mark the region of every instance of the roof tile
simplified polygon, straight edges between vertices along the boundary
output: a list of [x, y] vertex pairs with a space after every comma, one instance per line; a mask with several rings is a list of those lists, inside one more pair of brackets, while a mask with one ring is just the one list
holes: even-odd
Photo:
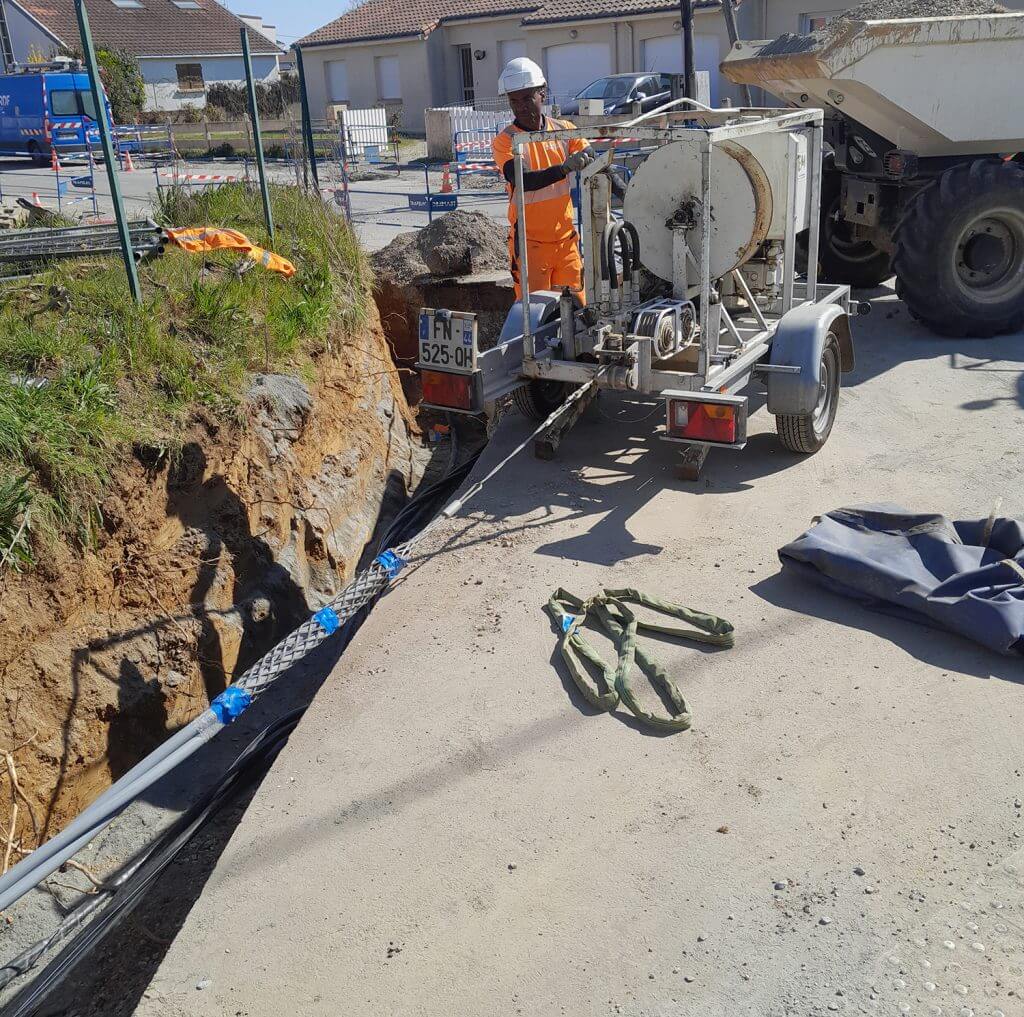
[[[357, 7], [299, 40], [298, 45], [309, 46], [412, 36], [428, 35], [442, 22], [466, 17], [522, 13], [525, 24], [678, 10], [678, 0], [532, 0], [415, 0], [366, 0]], [[695, 0], [695, 8], [719, 7], [721, 0]]]
[[[124, 50], [136, 56], [231, 54], [241, 53], [240, 29], [244, 23], [214, 0], [197, 0], [201, 9], [181, 9], [170, 0], [140, 0], [142, 8], [118, 8], [109, 0], [91, 0], [88, 5], [90, 27], [96, 46]], [[80, 38], [73, 0], [12, 0], [70, 48], [80, 48]], [[249, 27], [248, 34], [252, 52], [263, 54], [281, 52], [264, 36]]]

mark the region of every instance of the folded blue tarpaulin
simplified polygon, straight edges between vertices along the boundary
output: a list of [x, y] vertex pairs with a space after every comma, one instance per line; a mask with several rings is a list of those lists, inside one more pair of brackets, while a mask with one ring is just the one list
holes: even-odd
[[826, 514], [808, 531], [778, 552], [784, 568], [875, 609], [963, 635], [1001, 653], [1024, 655], [1024, 523], [999, 516], [978, 520], [949, 520], [939, 514], [917, 514], [891, 504], [843, 507]]

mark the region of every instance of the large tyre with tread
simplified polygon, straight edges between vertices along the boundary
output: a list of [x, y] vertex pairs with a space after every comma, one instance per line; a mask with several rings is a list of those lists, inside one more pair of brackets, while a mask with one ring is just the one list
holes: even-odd
[[[851, 226], [841, 218], [842, 175], [832, 167], [832, 160], [830, 156], [824, 164], [821, 181], [821, 211], [818, 260], [820, 281], [848, 285], [858, 288], [873, 288], [892, 276], [891, 260], [889, 254], [868, 241], [854, 239]], [[797, 269], [806, 272], [807, 256], [807, 236], [804, 232], [802, 244], [798, 248]]]
[[49, 165], [49, 160], [48, 156], [44, 154], [38, 142], [34, 141], [29, 141], [27, 148], [31, 161], [34, 166], [42, 166]]
[[981, 159], [947, 169], [938, 180], [915, 195], [897, 226], [894, 265], [899, 284], [898, 291], [912, 315], [939, 334], [956, 337], [987, 337], [1018, 329], [1024, 322], [1024, 166], [990, 159]]
[[564, 382], [532, 379], [512, 392], [512, 400], [517, 409], [527, 417], [541, 422], [563, 403], [574, 386]]
[[834, 333], [830, 332], [826, 338], [821, 355], [818, 398], [814, 410], [807, 415], [783, 414], [776, 415], [777, 431], [784, 446], [791, 451], [803, 454], [815, 453], [823, 447], [831, 432], [837, 411], [840, 390], [841, 362], [839, 342]]

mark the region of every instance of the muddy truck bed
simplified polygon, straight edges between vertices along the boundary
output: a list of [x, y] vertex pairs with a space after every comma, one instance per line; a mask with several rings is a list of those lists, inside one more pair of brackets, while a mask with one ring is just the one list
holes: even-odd
[[810, 35], [784, 35], [773, 41], [738, 42], [721, 66], [729, 81], [762, 88], [794, 106], [814, 106], [837, 110], [901, 148], [923, 157], [1018, 151], [1024, 147], [1024, 107], [1007, 99], [1019, 91], [1019, 69], [1024, 59], [1024, 13], [875, 20], [838, 20]]

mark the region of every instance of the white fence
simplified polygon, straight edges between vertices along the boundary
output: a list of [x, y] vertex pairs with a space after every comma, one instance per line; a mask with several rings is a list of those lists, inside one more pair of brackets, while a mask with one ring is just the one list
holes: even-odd
[[359, 150], [372, 146], [386, 147], [389, 142], [387, 112], [386, 108], [366, 108], [364, 109], [346, 109], [339, 112], [340, 126], [350, 147]]

